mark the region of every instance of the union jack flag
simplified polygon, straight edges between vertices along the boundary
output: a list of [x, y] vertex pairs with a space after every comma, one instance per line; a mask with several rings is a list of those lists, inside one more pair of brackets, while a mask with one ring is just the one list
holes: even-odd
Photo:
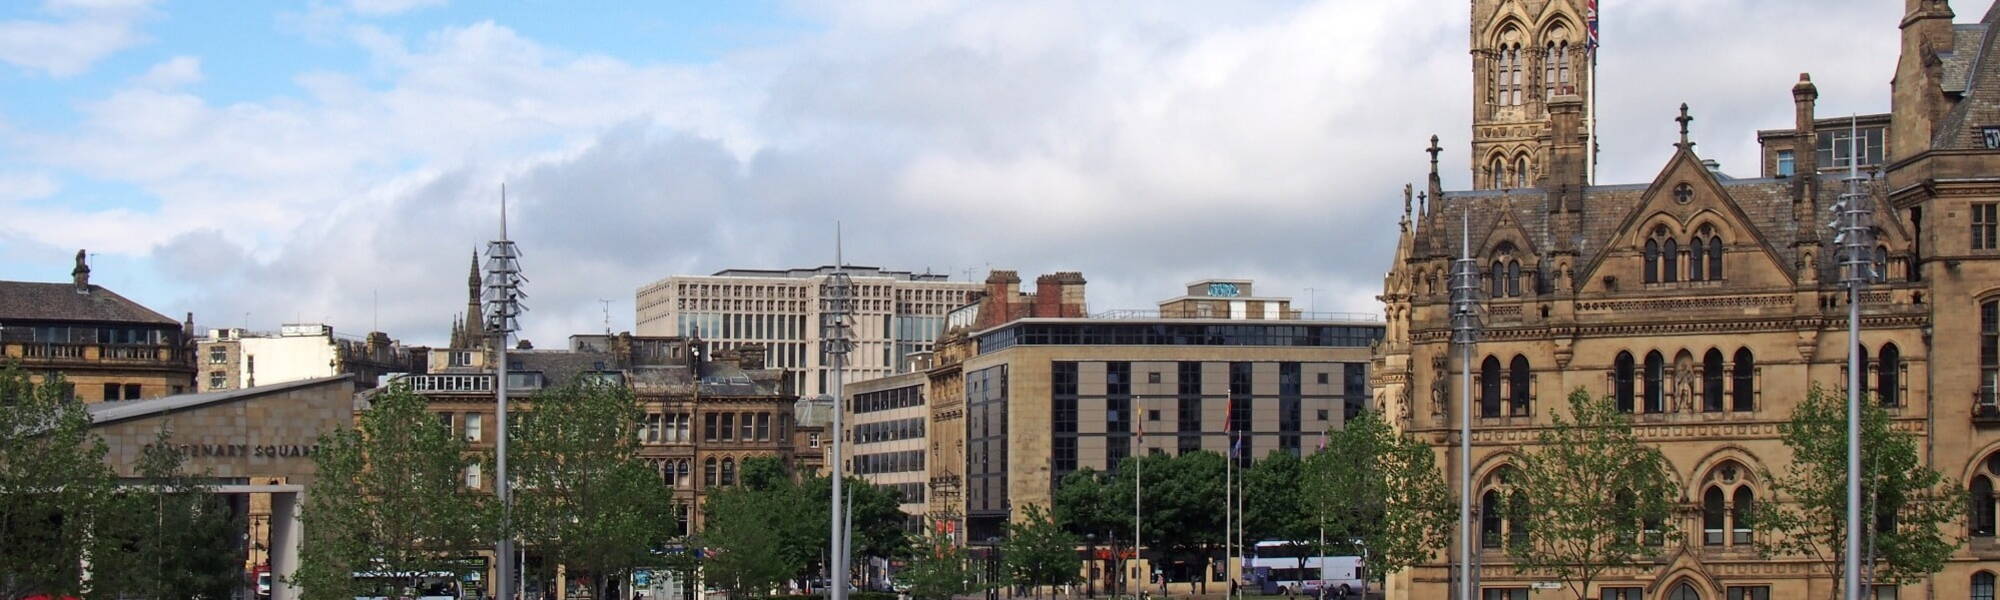
[[1586, 0], [1585, 18], [1587, 25], [1587, 44], [1590, 49], [1596, 49], [1599, 45], [1599, 31], [1598, 0]]

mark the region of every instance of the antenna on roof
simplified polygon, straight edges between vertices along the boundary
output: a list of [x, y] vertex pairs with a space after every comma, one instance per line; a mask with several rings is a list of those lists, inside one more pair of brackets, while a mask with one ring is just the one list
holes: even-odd
[[836, 220], [836, 258], [835, 265], [837, 269], [841, 268], [845, 266], [843, 254], [842, 222]]
[[607, 336], [611, 335], [611, 327], [609, 323], [609, 312], [608, 310], [611, 300], [607, 299], [599, 299], [601, 306], [602, 304], [605, 333]]

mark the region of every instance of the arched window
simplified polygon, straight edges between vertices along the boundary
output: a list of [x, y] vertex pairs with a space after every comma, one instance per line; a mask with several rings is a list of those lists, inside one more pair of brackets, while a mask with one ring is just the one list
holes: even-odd
[[1509, 297], [1519, 297], [1521, 294], [1521, 285], [1520, 262], [1517, 260], [1509, 260], [1507, 271], [1507, 291]]
[[1982, 571], [1972, 575], [1970, 595], [1971, 600], [1995, 600], [1995, 575], [1990, 572]]
[[1508, 534], [1507, 539], [1510, 546], [1518, 547], [1526, 545], [1528, 529], [1523, 521], [1526, 508], [1526, 498], [1524, 492], [1518, 488], [1509, 493], [1509, 508], [1506, 523]]
[[1747, 348], [1741, 348], [1735, 353], [1732, 377], [1732, 391], [1733, 401], [1732, 412], [1749, 412], [1754, 410], [1755, 406], [1754, 378], [1755, 368], [1754, 357]]
[[1885, 246], [1878, 245], [1874, 252], [1872, 270], [1872, 281], [1879, 283], [1886, 282], [1888, 278], [1887, 268], [1888, 264], [1888, 252]]
[[1858, 349], [1858, 363], [1860, 364], [1862, 371], [1858, 380], [1860, 383], [1859, 390], [1864, 396], [1869, 393], [1871, 383], [1868, 374], [1872, 372], [1874, 363], [1871, 362], [1866, 345], [1859, 345]]
[[1996, 530], [1996, 501], [1992, 476], [1990, 466], [1987, 473], [1978, 473], [1974, 475], [1969, 486], [1970, 509], [1968, 515], [1971, 534], [1976, 537], [1994, 537]]
[[718, 460], [713, 457], [709, 457], [704, 462], [704, 472], [703, 483], [704, 487], [714, 487], [718, 485]]
[[1725, 541], [1725, 519], [1724, 494], [1720, 488], [1711, 486], [1704, 492], [1702, 508], [1703, 534], [1703, 544], [1709, 546], [1722, 546]]
[[1662, 251], [1661, 282], [1672, 283], [1679, 281], [1679, 246], [1677, 240], [1669, 238], [1664, 242]]
[[1489, 272], [1490, 293], [1489, 298], [1501, 298], [1505, 296], [1505, 279], [1506, 271], [1503, 261], [1496, 260], [1491, 263], [1491, 268]]
[[1508, 104], [1517, 106], [1522, 104], [1524, 100], [1523, 82], [1524, 84], [1522, 52], [1518, 43], [1511, 46], [1507, 51], [1509, 57], [1508, 64], [1510, 71], [1508, 75], [1509, 82], [1508, 86], [1510, 97]]
[[1723, 280], [1723, 242], [1719, 236], [1709, 238], [1707, 254], [1708, 254], [1708, 266], [1707, 271], [1709, 280]]
[[1517, 157], [1515, 175], [1517, 188], [1525, 188], [1529, 187], [1529, 167], [1527, 157]]
[[1614, 393], [1618, 408], [1621, 412], [1630, 413], [1634, 411], [1634, 360], [1630, 353], [1621, 351], [1616, 357], [1614, 365]]
[[1891, 342], [1883, 346], [1878, 360], [1876, 389], [1879, 401], [1884, 406], [1898, 406], [1900, 401], [1900, 367], [1901, 363], [1900, 352], [1897, 346]]
[[1676, 586], [1668, 597], [1668, 600], [1701, 600], [1700, 594], [1688, 583], [1684, 581]]
[[1481, 509], [1481, 547], [1486, 548], [1500, 548], [1502, 536], [1503, 508], [1500, 504], [1500, 492], [1496, 490], [1489, 490], [1482, 496]]
[[2000, 298], [1983, 302], [1980, 307], [1980, 333], [1979, 349], [1980, 371], [1978, 403], [1983, 406], [1994, 406], [1996, 401], [1996, 391], [2000, 389]]
[[1658, 266], [1660, 249], [1657, 241], [1649, 238], [1644, 245], [1643, 283], [1655, 283], [1659, 282], [1658, 273]]
[[1528, 359], [1522, 355], [1516, 355], [1510, 363], [1509, 374], [1511, 413], [1516, 416], [1523, 416], [1531, 414], [1531, 371]]
[[1754, 520], [1754, 497], [1748, 485], [1736, 488], [1731, 508], [1731, 518], [1733, 522], [1732, 543], [1738, 545], [1743, 545], [1752, 543]]
[[1705, 238], [1699, 235], [1692, 239], [1689, 248], [1690, 256], [1688, 281], [1705, 281], [1705, 262], [1702, 255], [1706, 247]]
[[1490, 171], [1490, 176], [1493, 188], [1501, 188], [1506, 180], [1506, 176], [1503, 161], [1497, 157], [1492, 160]]
[[1665, 412], [1664, 401], [1664, 358], [1657, 350], [1648, 353], [1645, 360], [1644, 383], [1644, 412], [1649, 413], [1658, 413]]
[[1721, 412], [1724, 408], [1724, 376], [1724, 360], [1721, 352], [1717, 349], [1710, 349], [1704, 356], [1702, 367], [1702, 409], [1706, 412]]
[[721, 465], [721, 484], [725, 486], [736, 485], [736, 465], [733, 458], [723, 458]]
[[1552, 41], [1547, 44], [1544, 50], [1543, 64], [1544, 68], [1543, 82], [1544, 86], [1543, 97], [1545, 101], [1553, 98], [1559, 93], [1557, 87], [1558, 78], [1557, 74], [1558, 66], [1561, 62], [1558, 52], [1556, 43]]
[[1502, 377], [1500, 363], [1496, 357], [1488, 356], [1482, 363], [1480, 377], [1480, 412], [1482, 417], [1499, 417], [1501, 410], [1501, 381]]
[[676, 483], [677, 487], [685, 488], [690, 486], [692, 482], [691, 460], [687, 459], [683, 459], [678, 462]]

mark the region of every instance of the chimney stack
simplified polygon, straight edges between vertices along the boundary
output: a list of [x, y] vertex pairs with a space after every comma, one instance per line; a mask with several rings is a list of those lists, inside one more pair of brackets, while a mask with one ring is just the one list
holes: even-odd
[[1587, 135], [1582, 118], [1584, 103], [1581, 97], [1570, 92], [1551, 98], [1547, 105], [1552, 118], [1549, 164], [1545, 172], [1544, 188], [1555, 197], [1551, 205], [1552, 212], [1578, 212], [1582, 207], [1583, 190], [1587, 182], [1585, 159]]
[[90, 284], [89, 279], [90, 269], [86, 261], [87, 254], [85, 249], [79, 249], [75, 257], [75, 266], [72, 272], [73, 281], [78, 293], [88, 293]]
[[1799, 80], [1792, 89], [1795, 105], [1795, 135], [1793, 139], [1793, 148], [1794, 172], [1798, 175], [1812, 175], [1817, 173], [1815, 133], [1815, 105], [1818, 94], [1817, 89], [1810, 79], [1809, 73], [1801, 73]]

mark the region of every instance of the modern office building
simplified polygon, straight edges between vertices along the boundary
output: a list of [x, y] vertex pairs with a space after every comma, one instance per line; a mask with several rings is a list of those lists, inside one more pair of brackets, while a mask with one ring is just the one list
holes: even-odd
[[[784, 371], [792, 388], [805, 397], [829, 393], [830, 364], [820, 353], [823, 328], [821, 291], [834, 266], [806, 269], [776, 270], [730, 269], [707, 276], [672, 276], [641, 287], [635, 295], [637, 330], [640, 335], [698, 338], [718, 350], [753, 344], [766, 347], [770, 366]], [[886, 270], [873, 267], [844, 266], [854, 289], [853, 325], [854, 345], [847, 371], [848, 383], [895, 374], [907, 355], [931, 350], [942, 329], [945, 311], [964, 304], [982, 287], [978, 283], [950, 281], [946, 275]]]
[[[1956, 24], [1945, 0], [1906, 0], [1898, 20], [1880, 23], [1872, 35], [1901, 34], [1887, 115], [1822, 119], [1814, 116], [1818, 90], [1809, 77], [1769, 83], [1770, 98], [1794, 107], [1793, 128], [1759, 132], [1766, 164], [1745, 169], [1766, 177], [1738, 179], [1696, 153], [1692, 110], [1659, 114], [1661, 127], [1678, 120], [1679, 142], [1649, 181], [1597, 185], [1587, 171], [1586, 86], [1534, 85], [1532, 74], [1577, 69], [1576, 56], [1548, 50], [1586, 45], [1584, 1], [1474, 0], [1472, 8], [1474, 151], [1470, 191], [1446, 191], [1441, 181], [1434, 137], [1429, 180], [1414, 212], [1407, 192], [1398, 248], [1383, 291], [1389, 334], [1380, 346], [1377, 395], [1392, 423], [1434, 445], [1448, 473], [1470, 464], [1474, 487], [1453, 492], [1476, 500], [1481, 597], [1527, 598], [1544, 576], [1516, 568], [1503, 543], [1518, 527], [1494, 509], [1509, 492], [1507, 473], [1573, 389], [1610, 397], [1633, 416], [1638, 439], [1662, 451], [1682, 483], [1673, 528], [1686, 535], [1660, 546], [1656, 559], [1605, 573], [1582, 596], [1695, 600], [1831, 597], [1838, 582], [1824, 557], [1762, 554], [1757, 543], [1769, 539], [1748, 510], [1759, 502], [1784, 501], [1762, 475], [1792, 467], [1780, 428], [1813, 385], [1844, 394], [1849, 373], [1848, 301], [1831, 223], [1851, 163], [1857, 167], [1872, 214], [1874, 278], [1859, 305], [1863, 390], [1886, 408], [1896, 429], [1917, 436], [1924, 462], [1970, 493], [1968, 519], [1945, 533], [1967, 539], [1937, 574], [1911, 586], [1880, 585], [1863, 592], [1872, 598], [1982, 598], [1992, 596], [2000, 557], [1993, 488], [2000, 475], [2000, 374], [2000, 178], [2000, 4], [1974, 23]], [[1467, 252], [1477, 263], [1484, 326], [1468, 391], [1451, 337], [1451, 265]], [[1439, 598], [1454, 593], [1455, 546], [1389, 579], [1389, 598]], [[1471, 456], [1458, 452], [1459, 397], [1473, 397]], [[1491, 186], [1492, 166], [1507, 167], [1517, 155], [1531, 177]], [[1847, 149], [1849, 127], [1860, 129], [1857, 157]]]
[[843, 448], [847, 472], [870, 482], [896, 491], [901, 495], [903, 511], [917, 518], [927, 511], [925, 489], [929, 474], [926, 465], [930, 413], [926, 401], [930, 381], [924, 372], [918, 371], [859, 382], [847, 386], [843, 422], [846, 432]]
[[364, 339], [336, 336], [331, 326], [320, 324], [285, 324], [276, 332], [254, 332], [239, 328], [210, 330], [206, 336], [195, 341], [198, 391], [204, 392], [243, 388], [346, 373], [355, 375], [355, 384], [362, 388], [373, 387], [384, 374], [412, 371], [411, 352], [381, 332], [372, 332]]
[[79, 250], [70, 283], [0, 281], [0, 362], [17, 361], [38, 382], [50, 374], [60, 374], [76, 398], [86, 402], [146, 399], [194, 392], [194, 370], [187, 342], [192, 326], [192, 313], [181, 323], [91, 282], [85, 251]]
[[[1208, 280], [1189, 284], [1190, 294], [1161, 303], [1162, 310], [1112, 311], [1083, 317], [1081, 287], [1064, 286], [1075, 274], [1044, 278], [1033, 293], [1022, 293], [1012, 272], [995, 272], [980, 303], [954, 310], [934, 366], [925, 374], [931, 391], [929, 414], [930, 515], [934, 526], [973, 546], [995, 538], [1028, 505], [1049, 505], [1055, 485], [1068, 473], [1083, 468], [1116, 469], [1121, 460], [1138, 454], [1227, 453], [1235, 431], [1242, 466], [1272, 452], [1310, 453], [1325, 432], [1367, 406], [1371, 345], [1385, 334], [1380, 316], [1351, 314], [1342, 319], [1301, 320], [1283, 298], [1260, 298], [1273, 312], [1228, 309], [1230, 297], [1248, 292], [1250, 281]], [[1207, 316], [1160, 316], [1188, 305], [1191, 297], [1223, 302]], [[901, 410], [898, 391], [914, 388], [910, 381], [882, 383], [884, 410]], [[1176, 581], [1208, 570], [1209, 565], [1161, 565]]]

